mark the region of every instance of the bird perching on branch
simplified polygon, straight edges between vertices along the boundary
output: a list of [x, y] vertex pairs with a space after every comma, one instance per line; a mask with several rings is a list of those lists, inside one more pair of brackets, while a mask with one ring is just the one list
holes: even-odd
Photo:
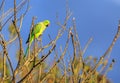
[[29, 47], [30, 46], [31, 46], [32, 43], [35, 38], [37, 38], [42, 35], [46, 28], [50, 25], [50, 21], [49, 20], [45, 20], [42, 22], [37, 23], [39, 24], [34, 25], [32, 30], [30, 34], [29, 35], [28, 40], [27, 38], [26, 44], [29, 43], [29, 46], [28, 46], [26, 50], [25, 55], [26, 57]]

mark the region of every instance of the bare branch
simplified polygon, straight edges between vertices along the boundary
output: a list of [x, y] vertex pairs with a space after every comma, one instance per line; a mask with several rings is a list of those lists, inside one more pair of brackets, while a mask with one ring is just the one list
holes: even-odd
[[71, 32], [70, 34], [72, 39], [73, 51], [74, 49], [73, 54], [74, 52], [73, 56], [74, 54], [71, 66], [73, 75], [74, 75], [74, 66], [76, 59], [76, 43], [74, 39], [73, 33]]
[[[20, 24], [19, 28], [18, 32], [19, 30], [19, 33], [22, 27], [23, 18], [24, 18], [29, 9], [29, 2], [26, 10], [21, 16], [20, 19], [17, 20], [18, 22], [20, 20]], [[17, 39], [18, 35], [17, 35], [12, 39], [10, 39], [7, 43], [7, 45], [10, 44]], [[9, 21], [12, 17], [11, 17], [7, 20]], [[3, 24], [5, 25], [7, 22], [7, 21]], [[2, 27], [3, 27], [3, 26], [2, 25]]]
[[0, 10], [2, 10], [5, 2], [5, 0], [2, 0], [2, 3], [0, 5]]
[[16, 70], [19, 68], [21, 59], [23, 52], [22, 45], [22, 41], [19, 30], [18, 29], [16, 24], [17, 24], [16, 11], [17, 11], [16, 8], [16, 0], [14, 0], [14, 19], [13, 23], [15, 27], [15, 29], [17, 33], [19, 41], [20, 48], [19, 57], [18, 63], [16, 69], [15, 68], [14, 74], [12, 79], [15, 83], [15, 78]]
[[[6, 56], [8, 60], [12, 73], [12, 75], [14, 71], [13, 70], [12, 64], [10, 59], [8, 55], [6, 43], [2, 35], [0, 33], [0, 37], [2, 40], [1, 39], [0, 43], [1, 44], [3, 48], [3, 52], [4, 58]], [[5, 62], [4, 65], [6, 65]]]
[[83, 83], [84, 83], [84, 81], [88, 80], [92, 74], [93, 74], [100, 64], [104, 59], [112, 50], [113, 47], [120, 35], [120, 25], [119, 23], [117, 32], [111, 44], [107, 50], [103, 55], [104, 56], [101, 56], [98, 62], [92, 70], [88, 72], [88, 74], [84, 80], [83, 79]]
[[23, 80], [24, 82], [24, 80], [28, 75], [29, 77], [29, 75], [33, 70], [33, 69], [42, 63], [52, 52], [56, 46], [57, 45], [53, 45], [53, 47], [49, 50], [48, 54], [44, 57], [37, 63], [34, 65], [33, 66], [30, 70], [18, 83], [21, 83]]
[[[5, 12], [1, 17], [0, 15], [0, 24], [7, 16], [8, 18], [8, 15], [9, 17], [2, 25], [1, 23], [0, 32], [4, 26], [5, 26], [8, 21], [9, 23], [9, 21], [14, 15], [13, 13], [12, 16], [11, 13], [14, 12], [14, 8], [10, 8], [9, 10]], [[23, 6], [24, 5], [25, 5], [27, 1], [29, 2], [29, 0], [23, 0], [22, 0], [19, 5], [18, 5], [16, 9], [16, 13], [18, 13], [18, 12]], [[9, 15], [10, 15], [11, 15], [10, 17]], [[27, 11], [26, 10], [26, 12], [27, 12]], [[25, 15], [25, 14], [24, 13], [24, 15]]]
[[83, 50], [83, 55], [86, 51], [86, 50], [93, 39], [91, 38], [90, 38], [87, 43]]
[[70, 27], [69, 31], [66, 43], [64, 50], [60, 57], [54, 64], [51, 68], [44, 76], [41, 81], [42, 83], [44, 81], [45, 77], [47, 77], [49, 74], [53, 69], [54, 68], [55, 68], [58, 63], [63, 59], [67, 51], [68, 45], [70, 38], [70, 33], [71, 29]]

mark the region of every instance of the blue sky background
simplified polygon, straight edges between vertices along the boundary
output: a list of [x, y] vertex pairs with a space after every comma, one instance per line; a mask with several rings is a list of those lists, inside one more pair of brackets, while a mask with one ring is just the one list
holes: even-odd
[[[118, 20], [120, 20], [120, 0], [68, 0], [69, 3], [69, 7], [72, 13], [72, 17], [75, 17], [76, 19], [77, 32], [78, 31], [81, 46], [83, 49], [87, 41], [90, 37], [93, 37], [93, 40], [84, 56], [88, 56], [91, 55], [96, 57], [100, 57], [107, 49], [108, 47], [111, 43], [117, 31], [118, 25]], [[30, 4], [31, 8], [30, 10], [25, 17], [23, 21], [23, 26], [21, 30], [21, 35], [23, 39], [23, 45], [24, 49], [25, 49], [27, 45], [25, 43], [27, 39], [31, 24], [32, 17], [36, 15], [37, 19], [35, 22], [36, 23], [45, 19], [49, 19], [51, 21], [51, 25], [50, 26], [45, 32], [42, 38], [43, 38], [43, 44], [47, 44], [49, 39], [48, 36], [49, 33], [52, 37], [53, 38], [55, 38], [55, 34], [56, 35], [59, 28], [56, 24], [56, 13], [58, 14], [60, 22], [63, 22], [64, 18], [66, 14], [66, 1], [64, 0], [51, 0], [53, 1], [47, 0], [30, 0]], [[112, 80], [114, 83], [118, 83], [119, 82], [120, 74], [120, 39], [118, 39], [118, 40], [113, 48], [110, 59], [110, 63], [113, 58], [114, 58], [116, 62], [112, 70], [107, 74], [108, 78]], [[5, 6], [5, 10], [6, 10], [13, 6], [12, 1], [14, 0], [6, 0]], [[18, 43], [14, 43], [16, 44], [14, 46], [10, 46], [9, 51], [11, 50], [11, 55], [15, 55], [13, 49], [16, 50], [15, 47]], [[15, 65], [16, 63], [14, 62], [15, 58], [12, 58], [16, 56], [11, 56], [12, 60], [13, 59], [12, 63]], [[59, 41], [58, 44], [64, 44], [64, 39], [66, 38], [63, 38], [63, 41]], [[3, 33], [5, 32], [6, 35], [6, 32], [7, 28], [4, 28]], [[23, 8], [21, 12], [25, 10]], [[71, 21], [68, 23], [72, 23]]]

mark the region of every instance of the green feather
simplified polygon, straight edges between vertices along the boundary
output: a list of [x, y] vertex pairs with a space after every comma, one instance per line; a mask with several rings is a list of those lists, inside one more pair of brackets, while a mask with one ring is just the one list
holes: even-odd
[[[46, 20], [42, 22], [37, 23], [39, 24], [34, 25], [34, 26], [31, 33], [30, 33], [27, 41], [25, 42], [30, 44], [27, 48], [25, 52], [25, 57], [27, 55], [28, 51], [28, 50], [30, 47], [34, 39], [39, 37], [39, 36], [43, 34], [43, 33], [47, 26], [48, 27], [50, 23], [50, 21], [48, 20]], [[31, 35], [30, 36], [30, 34], [31, 34]]]
[[29, 46], [28, 46], [25, 52], [24, 58], [25, 56], [26, 58], [26, 56], [28, 52]]

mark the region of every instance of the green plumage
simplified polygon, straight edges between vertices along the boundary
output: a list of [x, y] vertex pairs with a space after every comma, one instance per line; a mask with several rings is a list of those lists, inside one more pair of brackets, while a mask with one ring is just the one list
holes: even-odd
[[[34, 25], [34, 26], [32, 30], [30, 35], [29, 33], [29, 36], [26, 42], [27, 43], [31, 44], [30, 45], [30, 47], [32, 43], [35, 38], [37, 38], [42, 35], [46, 28], [49, 26], [50, 22], [49, 20], [46, 20], [42, 22], [37, 23], [39, 24]], [[25, 53], [25, 57], [26, 56], [29, 48], [28, 46]]]

